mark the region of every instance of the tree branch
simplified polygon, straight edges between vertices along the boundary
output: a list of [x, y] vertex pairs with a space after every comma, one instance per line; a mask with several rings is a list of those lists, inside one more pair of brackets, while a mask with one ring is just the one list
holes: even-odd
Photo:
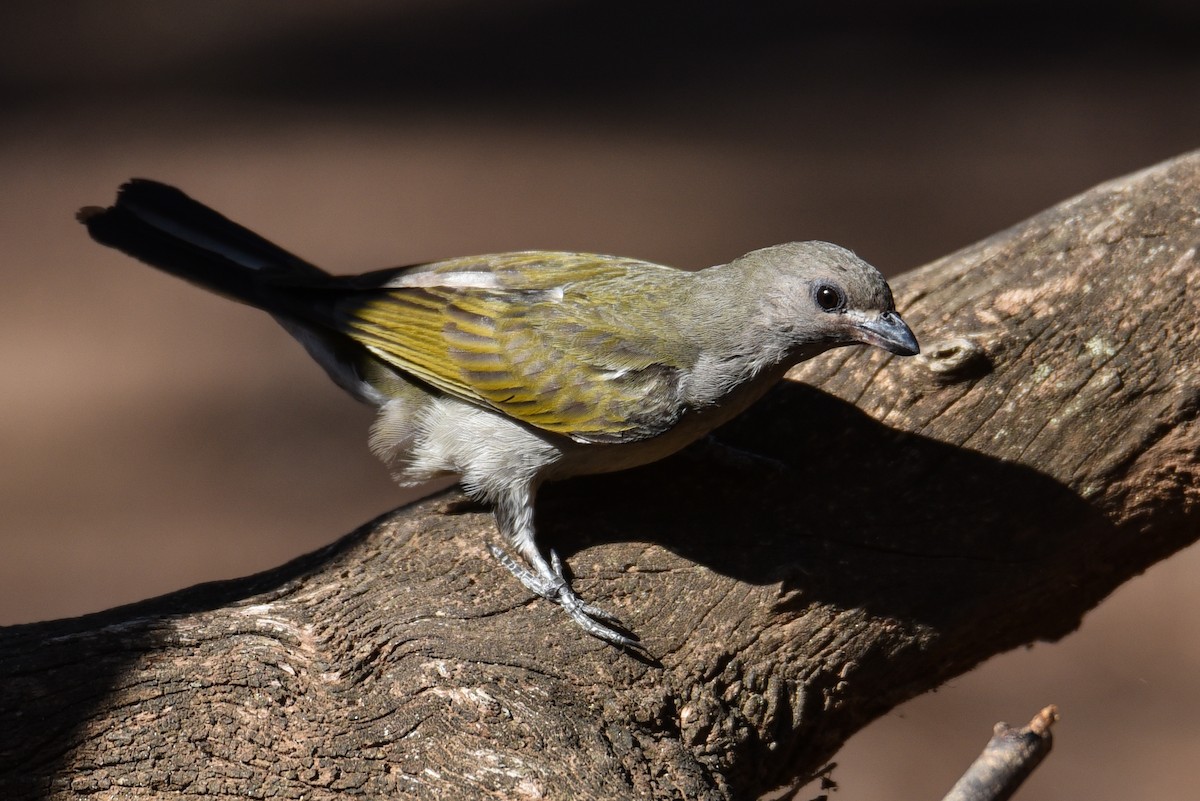
[[1017, 728], [1001, 722], [995, 725], [993, 735], [983, 751], [945, 797], [942, 801], [1008, 801], [1024, 781], [1049, 753], [1052, 747], [1050, 728], [1058, 718], [1057, 709], [1052, 705], [1042, 709], [1026, 727]]
[[10, 799], [259, 797], [329, 799], [350, 796], [433, 798], [744, 798], [812, 776], [853, 732], [897, 704], [1019, 644], [1061, 637], [1116, 586], [1197, 538], [1200, 383], [1198, 364], [1200, 155], [1193, 154], [1103, 186], [894, 282], [900, 307], [927, 349], [924, 357], [903, 361], [855, 348], [818, 358], [718, 435], [724, 443], [769, 459], [731, 461], [701, 447], [644, 469], [546, 487], [538, 506], [542, 539], [566, 558], [582, 596], [616, 613], [642, 637], [654, 659], [640, 659], [582, 635], [560, 611], [524, 592], [486, 552], [491, 516], [450, 492], [401, 509], [321, 550], [258, 576], [201, 586], [87, 617], [0, 630], [0, 796]]

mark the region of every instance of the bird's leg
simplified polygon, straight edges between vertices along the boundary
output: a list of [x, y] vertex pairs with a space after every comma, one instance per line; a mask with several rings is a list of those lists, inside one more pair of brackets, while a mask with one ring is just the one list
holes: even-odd
[[489, 543], [488, 547], [494, 557], [531, 591], [544, 598], [560, 605], [577, 624], [591, 635], [619, 646], [637, 646], [636, 638], [624, 635], [602, 624], [598, 620], [617, 622], [617, 618], [610, 613], [586, 602], [576, 594], [565, 577], [561, 560], [555, 552], [551, 551], [551, 562], [546, 562], [534, 540], [532, 490], [523, 488], [498, 501], [495, 514], [499, 529], [533, 570], [521, 565], [500, 547]]

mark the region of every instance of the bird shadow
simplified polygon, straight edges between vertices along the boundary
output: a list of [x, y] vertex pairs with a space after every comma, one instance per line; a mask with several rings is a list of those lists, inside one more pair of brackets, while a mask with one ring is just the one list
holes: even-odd
[[[1087, 543], [1102, 541], [1111, 523], [1068, 486], [1035, 469], [883, 425], [848, 402], [805, 384], [785, 383], [749, 412], [717, 432], [718, 446], [702, 445], [655, 464], [621, 473], [584, 478], [545, 487], [539, 499], [540, 540], [566, 556], [597, 542], [649, 541], [725, 576], [758, 585], [780, 583], [781, 611], [816, 601], [936, 626], [961, 617], [963, 605], [993, 604], [1021, 589], [1033, 572], [1053, 563], [1076, 575], [1092, 555]], [[1078, 616], [1047, 623], [1042, 637], [1054, 638], [1074, 629]]]

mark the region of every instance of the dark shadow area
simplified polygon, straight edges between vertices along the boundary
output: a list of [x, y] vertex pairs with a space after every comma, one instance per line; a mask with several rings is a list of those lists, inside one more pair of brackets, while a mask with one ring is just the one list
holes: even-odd
[[[956, 625], [968, 616], [982, 621], [1054, 575], [1078, 577], [1094, 583], [1062, 590], [1079, 598], [1047, 610], [1036, 631], [1021, 633], [1017, 642], [1056, 638], [1077, 627], [1079, 616], [1121, 581], [1115, 578], [1094, 586], [1108, 572], [1093, 562], [1113, 558], [1120, 545], [1116, 531], [1101, 514], [1070, 489], [1036, 470], [886, 427], [845, 401], [805, 384], [784, 383], [749, 412], [717, 433], [721, 442], [766, 459], [758, 466], [745, 456], [734, 456], [735, 465], [723, 464], [717, 449], [701, 448], [641, 469], [547, 486], [539, 497], [543, 547], [555, 546], [565, 557], [591, 542], [642, 540], [655, 543], [730, 577], [758, 584], [780, 582], [791, 595], [779, 612], [802, 609], [815, 601], [942, 629]], [[1003, 636], [997, 651], [1017, 644]]]

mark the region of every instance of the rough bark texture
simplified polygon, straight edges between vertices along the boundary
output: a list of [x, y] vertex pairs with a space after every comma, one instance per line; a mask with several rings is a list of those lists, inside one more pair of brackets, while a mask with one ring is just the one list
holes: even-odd
[[886, 710], [1007, 648], [1062, 636], [1117, 585], [1195, 539], [1200, 528], [1199, 220], [1200, 156], [1194, 154], [1103, 186], [894, 282], [899, 305], [923, 342], [926, 356], [906, 361], [858, 348], [816, 359], [719, 435], [725, 443], [770, 459], [745, 459], [709, 446], [647, 468], [545, 488], [538, 513], [544, 539], [566, 557], [581, 595], [619, 614], [655, 658], [639, 658], [582, 635], [559, 610], [528, 595], [484, 549], [494, 530], [489, 514], [448, 493], [397, 511], [321, 550], [261, 576], [203, 586], [87, 617], [0, 630], [0, 798], [204, 798], [634, 798], [742, 799], [813, 774], [849, 735]]

